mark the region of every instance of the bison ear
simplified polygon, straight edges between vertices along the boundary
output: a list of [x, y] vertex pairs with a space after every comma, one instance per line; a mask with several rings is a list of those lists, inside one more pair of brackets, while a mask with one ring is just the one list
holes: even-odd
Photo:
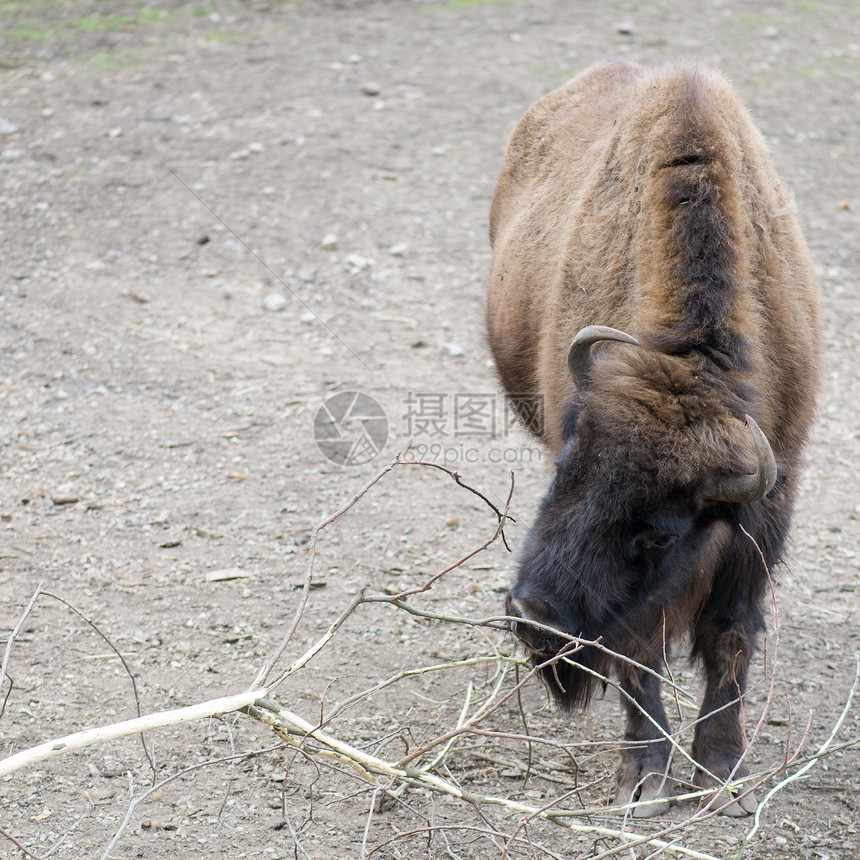
[[539, 598], [527, 596], [523, 597], [514, 597], [509, 594], [507, 600], [507, 614], [548, 626], [556, 626], [558, 619], [557, 615], [546, 601]]
[[580, 330], [571, 343], [568, 353], [568, 367], [577, 390], [582, 397], [586, 395], [590, 386], [589, 375], [589, 369], [591, 361], [591, 346], [602, 340], [611, 340], [638, 346], [639, 342], [636, 338], [619, 330], [610, 327], [594, 325], [586, 327]]

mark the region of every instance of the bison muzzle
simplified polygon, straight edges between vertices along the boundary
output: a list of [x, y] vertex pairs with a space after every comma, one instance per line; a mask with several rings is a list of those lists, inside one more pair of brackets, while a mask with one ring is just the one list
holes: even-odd
[[[513, 632], [529, 651], [558, 703], [567, 708], [586, 705], [600, 679], [615, 671], [627, 712], [626, 741], [616, 775], [618, 803], [638, 802], [633, 815], [648, 816], [664, 811], [671, 796], [669, 724], [661, 701], [659, 675], [671, 644], [689, 637], [691, 655], [703, 665], [706, 687], [692, 743], [693, 783], [713, 791], [710, 802], [734, 816], [756, 808], [751, 794], [732, 795], [725, 781], [746, 776], [741, 709], [750, 657], [764, 624], [761, 606], [772, 567], [781, 559], [797, 490], [802, 450], [813, 419], [819, 372], [820, 334], [813, 271], [791, 200], [778, 181], [762, 138], [732, 89], [719, 74], [697, 63], [679, 63], [650, 68], [614, 62], [595, 66], [531, 107], [512, 133], [491, 209], [492, 256], [487, 313], [489, 342], [501, 382], [516, 406], [541, 398], [543, 420], [524, 407], [521, 418], [556, 457], [555, 473], [527, 539], [506, 605]], [[570, 637], [600, 644], [571, 646]]]

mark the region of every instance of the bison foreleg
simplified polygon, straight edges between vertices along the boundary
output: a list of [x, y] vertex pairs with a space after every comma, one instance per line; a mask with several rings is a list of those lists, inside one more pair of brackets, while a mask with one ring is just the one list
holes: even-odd
[[757, 804], [754, 794], [737, 791], [733, 794], [725, 785], [726, 780], [741, 778], [748, 773], [747, 769], [738, 763], [744, 751], [745, 745], [741, 723], [741, 702], [745, 688], [749, 656], [752, 649], [752, 636], [736, 630], [720, 629], [716, 624], [704, 622], [697, 629], [697, 650], [703, 660], [706, 673], [706, 689], [695, 732], [692, 750], [693, 757], [700, 765], [693, 779], [698, 788], [718, 788], [708, 800], [708, 806], [730, 816], [740, 817], [755, 812]]
[[671, 794], [671, 782], [669, 778], [670, 744], [666, 736], [669, 731], [668, 721], [660, 696], [660, 683], [658, 677], [642, 669], [624, 663], [621, 670], [621, 686], [627, 717], [625, 736], [627, 743], [621, 752], [621, 761], [616, 772], [617, 793], [614, 801], [616, 805], [638, 802], [631, 812], [634, 817], [645, 819], [668, 811]]

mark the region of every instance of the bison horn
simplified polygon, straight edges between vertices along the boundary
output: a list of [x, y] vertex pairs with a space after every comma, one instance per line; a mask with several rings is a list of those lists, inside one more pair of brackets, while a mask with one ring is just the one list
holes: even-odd
[[603, 340], [613, 340], [638, 346], [639, 342], [632, 336], [616, 329], [610, 327], [593, 325], [581, 329], [574, 338], [570, 346], [568, 354], [568, 367], [577, 390], [582, 396], [588, 392], [590, 386], [588, 373], [591, 360], [590, 350], [592, 345]]
[[752, 434], [756, 450], [758, 463], [757, 471], [753, 474], [733, 475], [716, 480], [708, 493], [710, 500], [740, 503], [748, 503], [764, 498], [774, 485], [777, 477], [777, 468], [773, 452], [767, 439], [753, 418], [747, 415], [746, 422]]

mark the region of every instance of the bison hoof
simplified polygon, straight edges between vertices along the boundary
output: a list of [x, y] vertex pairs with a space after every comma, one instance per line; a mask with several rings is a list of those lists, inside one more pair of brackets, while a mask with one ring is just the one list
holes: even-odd
[[731, 817], [742, 817], [755, 813], [758, 804], [754, 794], [739, 787], [731, 791], [725, 786], [718, 783], [712, 778], [701, 772], [696, 774], [694, 781], [696, 786], [703, 789], [713, 788], [720, 785], [716, 791], [706, 797], [703, 803], [704, 808]]
[[630, 786], [619, 784], [612, 806], [631, 806], [630, 812], [634, 818], [648, 818], [664, 814], [669, 810], [672, 794], [667, 777], [661, 774], [653, 774]]

